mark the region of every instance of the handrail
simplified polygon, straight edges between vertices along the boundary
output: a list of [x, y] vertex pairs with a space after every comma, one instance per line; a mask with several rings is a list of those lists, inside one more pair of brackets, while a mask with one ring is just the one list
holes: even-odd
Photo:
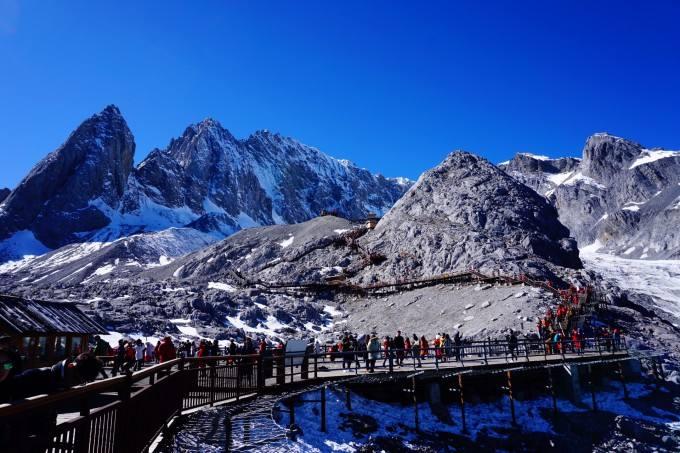
[[[404, 372], [422, 360], [432, 370], [449, 366], [446, 361], [459, 362], [463, 370], [470, 368], [489, 371], [512, 361], [514, 366], [526, 359], [527, 366], [544, 365], [557, 361], [585, 356], [595, 359], [627, 355], [627, 345], [625, 339], [593, 337], [575, 341], [568, 339], [556, 342], [533, 339], [519, 339], [515, 342], [489, 340], [412, 349], [382, 348], [378, 351], [360, 350], [316, 353], [306, 352], [288, 353], [280, 348], [269, 354], [257, 354], [177, 358], [134, 373], [98, 381], [50, 395], [37, 396], [0, 407], [0, 421], [18, 427], [16, 433], [30, 432], [30, 416], [42, 413], [49, 417], [60, 408], [69, 412], [80, 409], [80, 415], [56, 426], [55, 431], [42, 434], [45, 445], [72, 445], [72, 451], [85, 451], [89, 448], [109, 442], [116, 442], [108, 451], [141, 451], [172, 417], [180, 411], [261, 392], [267, 387], [273, 387], [312, 378], [338, 376], [339, 366], [359, 373], [359, 360], [363, 361], [378, 354], [382, 363], [376, 363], [375, 368], [385, 373]], [[147, 429], [132, 436], [125, 435], [129, 423], [140, 410], [148, 411], [150, 424]], [[118, 393], [116, 400], [99, 407], [90, 407], [95, 395], [112, 390]], [[95, 433], [107, 432], [123, 436], [112, 441], [88, 434], [90, 429]], [[132, 387], [148, 377], [149, 381], [139, 391], [132, 393]], [[42, 450], [43, 443], [37, 448], [27, 443], [23, 451]], [[406, 368], [396, 369], [400, 360], [407, 361]], [[155, 381], [152, 377], [163, 371], [163, 377]], [[301, 357], [299, 365], [288, 359]]]

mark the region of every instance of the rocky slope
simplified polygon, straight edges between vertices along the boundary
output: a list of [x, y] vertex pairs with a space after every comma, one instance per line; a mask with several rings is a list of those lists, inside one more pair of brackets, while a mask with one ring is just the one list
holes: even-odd
[[[442, 164], [425, 174], [383, 218], [374, 231], [340, 217], [323, 216], [298, 224], [265, 226], [241, 230], [228, 238], [181, 257], [173, 250], [160, 249], [144, 256], [154, 265], [139, 265], [147, 233], [100, 246], [85, 257], [79, 245], [69, 246], [27, 263], [5, 265], [6, 274], [0, 274], [0, 287], [49, 299], [92, 300], [91, 310], [113, 329], [134, 332], [144, 328], [162, 332], [169, 328], [169, 318], [192, 320], [204, 335], [231, 335], [239, 331], [267, 333], [275, 335], [328, 328], [330, 308], [340, 304], [358, 320], [362, 318], [365, 303], [329, 289], [302, 297], [279, 286], [327, 283], [335, 279], [356, 285], [464, 271], [474, 266], [484, 272], [526, 273], [540, 279], [564, 277], [581, 267], [576, 246], [567, 229], [558, 222], [556, 211], [546, 200], [482, 158], [459, 151], [450, 155]], [[462, 322], [466, 302], [462, 295], [438, 321], [453, 326]], [[467, 327], [466, 334], [478, 334], [505, 305], [481, 310], [477, 322]], [[498, 326], [521, 328], [522, 317], [506, 316]], [[535, 310], [524, 307], [523, 317], [533, 316], [545, 308], [545, 302], [534, 303]], [[492, 290], [480, 297], [508, 298], [507, 292]], [[514, 305], [526, 305], [531, 302], [526, 294], [512, 300]]]
[[64, 144], [40, 162], [0, 204], [0, 261], [19, 258], [25, 252], [36, 254], [68, 244], [89, 241], [108, 242], [137, 233], [161, 230], [172, 227], [190, 227], [222, 238], [244, 227], [306, 221], [325, 209], [350, 218], [363, 218], [370, 212], [384, 213], [403, 193], [411, 183], [402, 179], [388, 179], [359, 168], [347, 161], [337, 160], [292, 139], [264, 131], [256, 133], [244, 140], [236, 139], [216, 121], [209, 119], [187, 128], [181, 137], [172, 140], [166, 149], [153, 151], [135, 168], [133, 164], [135, 148], [133, 136], [119, 110], [114, 106], [110, 106], [87, 120], [72, 133]]
[[631, 258], [651, 259], [680, 257], [680, 238], [676, 226], [680, 224], [680, 152], [646, 148], [637, 143], [607, 134], [595, 134], [586, 141], [581, 161], [573, 158], [555, 159], [519, 154], [511, 161], [501, 166], [511, 175], [547, 197], [558, 210], [560, 221], [566, 225], [582, 245], [596, 244], [596, 248]]

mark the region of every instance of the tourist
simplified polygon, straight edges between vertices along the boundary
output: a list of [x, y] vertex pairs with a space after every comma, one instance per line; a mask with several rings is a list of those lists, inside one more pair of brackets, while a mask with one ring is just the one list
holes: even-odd
[[176, 358], [176, 350], [174, 345], [170, 337], [166, 336], [160, 343], [158, 347], [157, 356], [160, 364]]
[[155, 359], [155, 349], [152, 343], [148, 341], [146, 343], [145, 361], [148, 362], [153, 362]]
[[392, 341], [390, 337], [388, 336], [387, 335], [383, 341], [383, 344], [384, 358], [382, 366], [385, 367], [386, 364], [388, 360], [391, 362], [392, 346]]
[[55, 391], [68, 389], [75, 385], [84, 384], [95, 380], [103, 366], [93, 353], [80, 353], [74, 360], [65, 359], [50, 367], [28, 369], [11, 377], [9, 383], [9, 393], [12, 400], [21, 399], [40, 394], [51, 393]]
[[411, 345], [412, 351], [412, 356], [414, 360], [414, 364], [415, 364], [416, 359], [418, 363], [417, 367], [422, 367], [422, 365], [420, 353], [420, 342], [417, 335], [414, 332], [413, 336], [412, 347]]
[[444, 349], [445, 353], [444, 358], [445, 361], [452, 356], [452, 341], [448, 333], [446, 333], [445, 332], [443, 341], [444, 345]]
[[429, 344], [425, 336], [424, 335], [420, 337], [419, 343], [420, 355], [421, 359], [425, 359], [429, 354]]
[[372, 333], [369, 340], [367, 347], [369, 353], [368, 368], [368, 373], [373, 373], [375, 370], [375, 366], [376, 362], [380, 356], [380, 342], [376, 334]]
[[404, 352], [405, 344], [403, 336], [401, 335], [401, 331], [397, 331], [397, 335], [395, 337], [393, 341], [393, 346], [396, 351], [396, 355], [397, 361], [398, 366], [402, 366], [404, 358]]
[[136, 371], [141, 370], [144, 362], [144, 355], [146, 348], [141, 339], [137, 339], [134, 345], [135, 358], [135, 362], [134, 369]]
[[159, 355], [158, 351], [162, 341], [158, 340], [156, 345], [154, 349], [154, 355], [155, 363], [160, 363], [159, 359]]
[[342, 348], [343, 360], [343, 369], [347, 369], [347, 370], [351, 369], [352, 363], [352, 344], [350, 336], [346, 332], [341, 343]]
[[459, 331], [456, 331], [456, 332], [453, 339], [455, 356], [456, 361], [460, 361], [462, 356], [462, 350], [461, 352], [462, 345], [462, 341], [461, 336]]
[[115, 351], [113, 362], [112, 375], [114, 377], [118, 374], [122, 367], [124, 363], [125, 359], [125, 345], [123, 339], [119, 339], [117, 348]]

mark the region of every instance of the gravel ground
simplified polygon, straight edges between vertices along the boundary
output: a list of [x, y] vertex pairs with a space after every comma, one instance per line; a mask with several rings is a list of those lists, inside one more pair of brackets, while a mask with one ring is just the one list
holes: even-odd
[[540, 289], [522, 286], [459, 286], [439, 285], [377, 298], [360, 298], [347, 301], [339, 307], [345, 312], [334, 320], [336, 332], [347, 330], [353, 332], [365, 333], [374, 331], [381, 335], [394, 335], [398, 329], [409, 335], [415, 333], [431, 337], [438, 332], [446, 332], [452, 334], [458, 329], [464, 337], [484, 338], [488, 336], [494, 337], [503, 334], [510, 328], [521, 332], [534, 331], [537, 317], [544, 314], [549, 306], [554, 305], [556, 299], [550, 294]]

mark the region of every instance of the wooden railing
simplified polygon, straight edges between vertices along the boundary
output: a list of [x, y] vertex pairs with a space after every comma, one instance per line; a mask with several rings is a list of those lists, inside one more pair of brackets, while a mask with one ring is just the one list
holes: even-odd
[[[42, 395], [0, 406], [0, 451], [22, 452], [144, 452], [173, 417], [185, 410], [211, 405], [281, 388], [294, 382], [343, 376], [342, 369], [356, 373], [365, 373], [366, 359], [372, 357], [369, 351], [331, 352], [311, 353], [311, 345], [307, 352], [292, 354], [276, 349], [261, 355], [247, 355], [176, 359], [134, 373], [98, 381], [50, 395]], [[576, 343], [566, 340], [555, 344], [522, 339], [516, 342], [481, 341], [424, 350], [383, 350], [375, 364], [375, 372], [390, 373], [408, 370], [412, 366], [433, 370], [452, 367], [485, 367], [510, 363], [514, 366], [523, 362], [531, 364], [584, 357], [596, 358], [628, 354], [625, 339], [589, 338]], [[57, 415], [66, 421], [57, 424]]]

